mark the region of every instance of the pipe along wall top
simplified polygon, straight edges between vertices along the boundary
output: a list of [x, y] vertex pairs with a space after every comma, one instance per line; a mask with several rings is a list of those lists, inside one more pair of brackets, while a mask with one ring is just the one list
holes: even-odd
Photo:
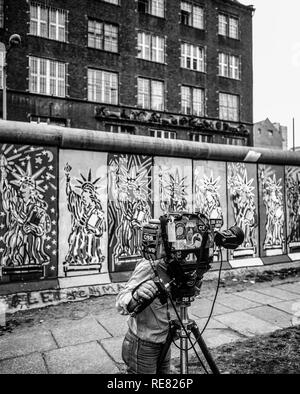
[[60, 127], [58, 126], [38, 125], [30, 123], [0, 120], [0, 142], [22, 144], [42, 145], [55, 146], [64, 149], [73, 149], [112, 152], [162, 156], [167, 156], [187, 158], [198, 160], [208, 160], [245, 162], [300, 166], [300, 152], [296, 152], [265, 149], [267, 148], [246, 147], [218, 144], [213, 144], [180, 140], [155, 139], [152, 137], [117, 134], [102, 131]]

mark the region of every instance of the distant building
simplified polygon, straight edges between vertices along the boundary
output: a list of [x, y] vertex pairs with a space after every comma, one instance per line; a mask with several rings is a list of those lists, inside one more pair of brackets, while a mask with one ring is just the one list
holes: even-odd
[[235, 0], [75, 0], [0, 0], [0, 40], [7, 44], [10, 35], [16, 33], [22, 36], [22, 47], [11, 50], [7, 57], [7, 87], [8, 119], [73, 127], [166, 138], [240, 145], [252, 145], [253, 109], [252, 52], [252, 26], [253, 6], [246, 6]]
[[288, 143], [287, 139], [288, 135], [288, 130], [286, 126], [283, 126], [278, 123], [272, 123], [268, 118], [264, 120], [254, 124], [253, 133], [253, 145], [256, 147], [268, 148], [273, 149], [288, 150]]

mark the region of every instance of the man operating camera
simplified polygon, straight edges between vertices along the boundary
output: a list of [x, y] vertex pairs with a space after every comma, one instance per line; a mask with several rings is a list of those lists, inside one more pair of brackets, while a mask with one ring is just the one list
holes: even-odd
[[[158, 288], [155, 282], [155, 271], [148, 260], [142, 259], [137, 265], [131, 277], [123, 290], [121, 290], [117, 297], [116, 306], [119, 312], [123, 314], [130, 314], [140, 302], [152, 302], [138, 314], [131, 314], [128, 321], [128, 331], [124, 339], [122, 349], [122, 357], [127, 367], [127, 373], [138, 374], [166, 374], [170, 373], [170, 349], [159, 367], [158, 362], [169, 331], [170, 314], [167, 302], [162, 304], [158, 296]], [[164, 260], [158, 260], [152, 263], [155, 267], [160, 278], [167, 284], [170, 280]]]

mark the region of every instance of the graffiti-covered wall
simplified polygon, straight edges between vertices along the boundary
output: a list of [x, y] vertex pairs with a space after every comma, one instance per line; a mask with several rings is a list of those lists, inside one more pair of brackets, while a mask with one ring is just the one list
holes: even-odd
[[[134, 150], [130, 154], [130, 142], [123, 153], [120, 145], [120, 152], [79, 147], [73, 149], [69, 146], [15, 143], [12, 139], [12, 143], [2, 142], [0, 148], [0, 295], [52, 289], [56, 303], [59, 290], [85, 288], [85, 295], [98, 286], [124, 282], [142, 255], [141, 244], [142, 225], [150, 219], [171, 211], [197, 211], [205, 214], [211, 219], [222, 219], [224, 229], [237, 224], [245, 232], [245, 240], [239, 248], [233, 251], [223, 251], [222, 259], [228, 261], [227, 268], [254, 266], [300, 259], [300, 166], [281, 164], [253, 162], [235, 160], [234, 147], [229, 160], [210, 160], [206, 157], [178, 157], [170, 155], [158, 155], [154, 146], [152, 155]], [[214, 260], [217, 265], [221, 257], [217, 253]]]

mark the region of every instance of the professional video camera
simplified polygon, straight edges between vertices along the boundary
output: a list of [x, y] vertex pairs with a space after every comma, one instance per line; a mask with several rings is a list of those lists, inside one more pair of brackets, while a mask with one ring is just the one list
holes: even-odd
[[[170, 330], [158, 364], [161, 365], [173, 341], [180, 338], [180, 370], [182, 374], [188, 373], [188, 340], [200, 363], [207, 373], [206, 367], [199, 356], [189, 335], [193, 334], [207, 362], [213, 373], [220, 373], [202, 337], [204, 329], [200, 332], [196, 322], [188, 317], [187, 309], [195, 299], [195, 295], [199, 294], [203, 276], [211, 267], [216, 247], [230, 249], [235, 249], [244, 242], [244, 233], [239, 227], [234, 226], [224, 231], [219, 231], [223, 224], [222, 220], [210, 219], [200, 213], [174, 212], [161, 216], [159, 220], [152, 220], [143, 227], [142, 244], [144, 257], [149, 261], [154, 272], [154, 281], [158, 290], [157, 294], [152, 299], [132, 299], [128, 306], [128, 310], [133, 316], [138, 314], [153, 302], [154, 298], [158, 297], [162, 305], [166, 304], [169, 299], [178, 319], [170, 321]], [[165, 261], [170, 282], [165, 283], [159, 274], [154, 261], [161, 259]], [[218, 291], [217, 289], [211, 312], [205, 327], [206, 327], [212, 314]], [[132, 295], [136, 291], [138, 287], [133, 290]], [[221, 274], [222, 263], [219, 268]], [[180, 314], [176, 308], [180, 309]]]
[[[189, 302], [193, 301], [195, 295], [199, 292], [203, 276], [211, 267], [213, 260], [216, 246], [228, 249], [235, 249], [244, 241], [244, 233], [239, 227], [234, 226], [227, 230], [221, 232], [216, 230], [222, 227], [223, 223], [222, 219], [209, 219], [204, 215], [200, 213], [174, 212], [161, 216], [159, 220], [150, 220], [143, 228], [142, 242], [143, 256], [151, 262], [162, 259], [166, 262], [168, 275], [171, 279], [171, 283], [165, 284], [157, 274], [154, 280], [158, 289], [157, 295], [163, 305], [167, 300], [167, 292], [171, 293], [173, 300]], [[135, 306], [132, 312], [137, 315], [150, 304], [153, 300], [140, 300], [139, 304]]]

